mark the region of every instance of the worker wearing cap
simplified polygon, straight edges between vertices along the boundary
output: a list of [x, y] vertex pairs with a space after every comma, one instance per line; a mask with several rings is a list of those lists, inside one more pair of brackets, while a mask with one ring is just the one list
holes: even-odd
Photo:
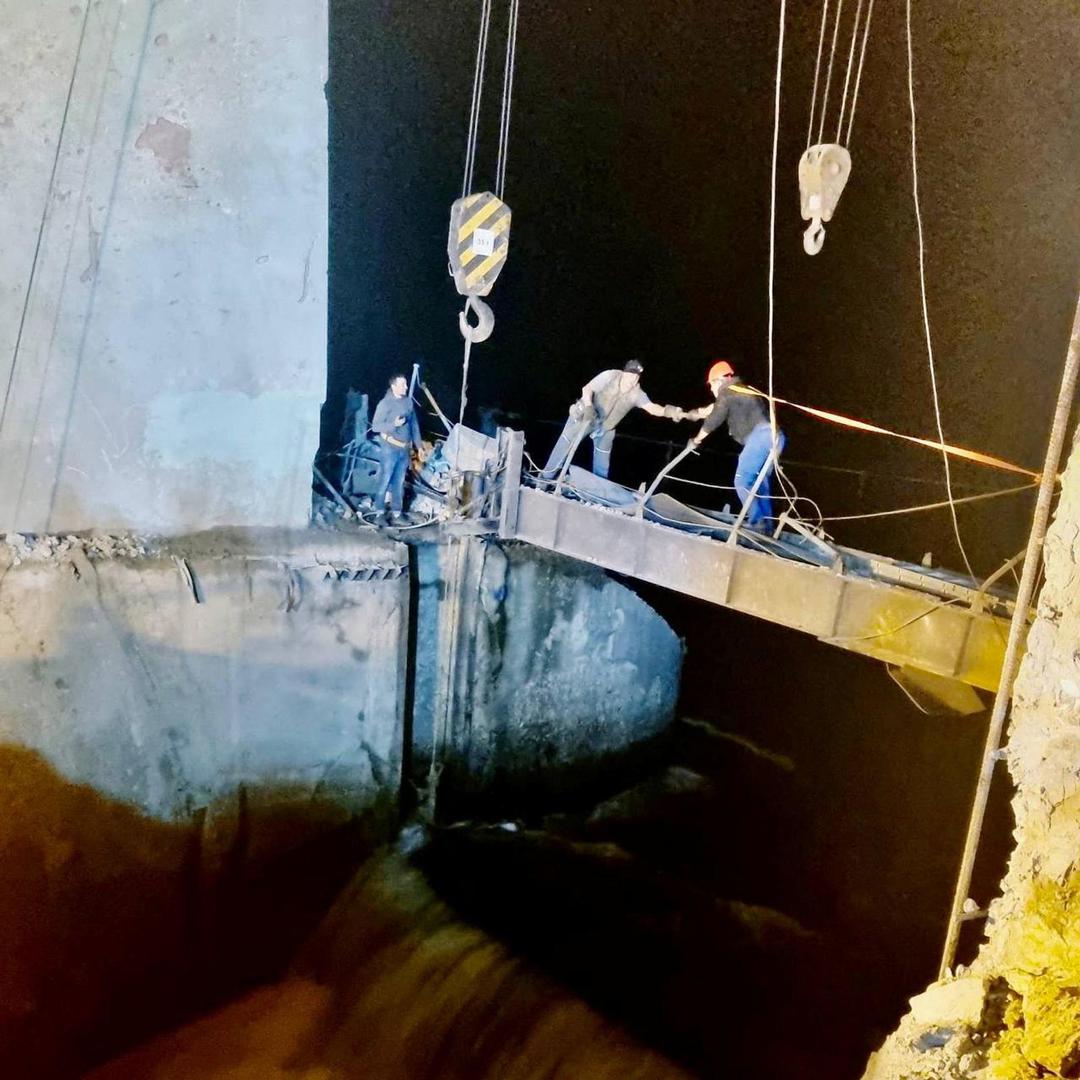
[[586, 434], [593, 440], [593, 472], [600, 477], [609, 477], [611, 453], [616, 427], [632, 409], [639, 408], [656, 417], [664, 417], [678, 421], [687, 416], [679, 406], [653, 404], [639, 384], [644, 366], [635, 358], [623, 365], [622, 370], [612, 369], [603, 371], [583, 386], [580, 398], [571, 406], [566, 424], [548, 458], [542, 477], [550, 480], [556, 476]]
[[[736, 466], [734, 485], [741, 503], [745, 505], [757, 482], [756, 492], [746, 512], [745, 521], [750, 527], [758, 527], [770, 514], [770, 479], [775, 464], [772, 458], [773, 436], [768, 413], [761, 397], [748, 391], [741, 392], [736, 388], [744, 385], [729, 362], [721, 360], [713, 364], [708, 373], [707, 382], [715, 399], [713, 404], [685, 414], [688, 419], [705, 419], [702, 428], [690, 441], [691, 446], [700, 445], [708, 435], [726, 423], [730, 437], [742, 447]], [[776, 458], [783, 451], [785, 440], [783, 433], [776, 429]]]
[[380, 472], [374, 499], [376, 513], [381, 514], [385, 512], [386, 497], [389, 492], [392, 513], [396, 516], [401, 514], [403, 509], [404, 485], [412, 448], [420, 446], [420, 431], [413, 403], [408, 392], [408, 383], [403, 375], [396, 375], [391, 378], [387, 392], [376, 407], [372, 422], [372, 429], [376, 433], [380, 457]]

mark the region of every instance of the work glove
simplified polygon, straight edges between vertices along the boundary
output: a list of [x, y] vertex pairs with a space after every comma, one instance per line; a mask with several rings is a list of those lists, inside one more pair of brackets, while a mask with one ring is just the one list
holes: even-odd
[[664, 405], [663, 412], [664, 417], [677, 422], [684, 420], [686, 415], [683, 409], [676, 405]]
[[699, 445], [692, 436], [688, 441], [686, 449], [687, 449], [693, 453], [697, 453], [699, 449]]

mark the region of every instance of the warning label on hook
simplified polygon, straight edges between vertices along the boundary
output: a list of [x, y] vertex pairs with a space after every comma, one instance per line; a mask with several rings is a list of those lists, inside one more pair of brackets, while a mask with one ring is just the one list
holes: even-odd
[[493, 230], [478, 228], [473, 231], [472, 247], [475, 254], [485, 256], [493, 254], [495, 244], [496, 234]]

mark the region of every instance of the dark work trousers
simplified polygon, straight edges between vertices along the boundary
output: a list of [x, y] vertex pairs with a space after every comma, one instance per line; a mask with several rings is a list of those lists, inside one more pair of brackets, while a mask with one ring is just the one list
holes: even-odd
[[[745, 503], [760, 473], [764, 473], [753, 500], [746, 513], [745, 523], [754, 527], [772, 514], [770, 480], [773, 468], [770, 458], [772, 443], [771, 426], [767, 423], [759, 423], [751, 432], [738, 458], [735, 475], [734, 485], [741, 503]], [[777, 430], [777, 457], [783, 451], [785, 443], [784, 432]]]
[[379, 481], [374, 501], [376, 510], [381, 512], [385, 509], [386, 493], [390, 492], [392, 512], [401, 513], [403, 509], [404, 483], [410, 458], [409, 447], [396, 447], [380, 436], [379, 440], [380, 460], [380, 470]]
[[593, 472], [600, 477], [608, 477], [610, 470], [611, 452], [616, 431], [593, 427], [594, 420], [575, 421], [569, 418], [550, 454], [542, 474], [545, 479], [554, 479], [579, 441], [587, 434], [593, 439]]

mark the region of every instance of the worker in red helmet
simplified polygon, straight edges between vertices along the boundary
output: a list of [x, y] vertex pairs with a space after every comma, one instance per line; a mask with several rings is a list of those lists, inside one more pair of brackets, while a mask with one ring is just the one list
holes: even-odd
[[[734, 484], [741, 503], [745, 505], [757, 482], [756, 492], [746, 511], [745, 521], [751, 527], [760, 528], [771, 514], [770, 491], [770, 478], [774, 469], [773, 434], [764, 400], [757, 395], [735, 389], [744, 384], [728, 361], [718, 359], [709, 370], [706, 380], [715, 399], [712, 404], [686, 414], [687, 419], [705, 419], [702, 428], [690, 441], [691, 446], [698, 446], [714, 431], [726, 423], [729, 436], [742, 447], [736, 466]], [[779, 458], [785, 443], [783, 432], [776, 429], [775, 458]]]
[[593, 472], [604, 479], [609, 475], [611, 452], [617, 426], [632, 409], [639, 408], [654, 416], [680, 421], [686, 418], [681, 407], [670, 405], [661, 406], [652, 402], [640, 386], [643, 365], [636, 358], [626, 362], [621, 370], [613, 369], [603, 371], [584, 386], [580, 398], [571, 405], [567, 421], [549, 456], [541, 476], [547, 480], [554, 479], [586, 435], [593, 440]]

